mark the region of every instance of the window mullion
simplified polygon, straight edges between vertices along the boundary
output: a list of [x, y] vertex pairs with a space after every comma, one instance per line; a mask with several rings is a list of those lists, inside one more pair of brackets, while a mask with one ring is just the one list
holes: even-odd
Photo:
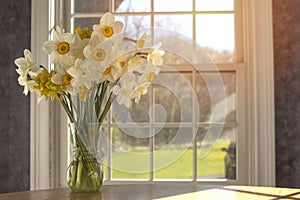
[[[150, 135], [150, 181], [152, 181], [154, 180], [154, 176], [155, 164], [154, 160], [155, 142], [155, 132], [154, 121], [152, 120], [156, 120], [154, 118], [155, 115], [154, 111], [156, 109], [152, 109], [152, 112], [149, 114], [152, 115], [150, 119], [149, 133]], [[150, 101], [150, 108], [152, 108], [154, 104], [155, 100], [154, 101], [155, 96], [154, 93], [154, 89], [155, 88], [151, 87], [149, 95]]]
[[[193, 124], [194, 124], [192, 129], [193, 139], [193, 181], [195, 182], [197, 179], [198, 174], [197, 171], [197, 138], [198, 122], [196, 118], [196, 114], [195, 111], [198, 110], [196, 111], [200, 110], [196, 107], [196, 104], [195, 99], [193, 94], [192, 93], [192, 98], [193, 118], [192, 116]], [[192, 87], [194, 90], [195, 92], [196, 84], [196, 75], [197, 73], [194, 69], [192, 72]]]
[[234, 57], [235, 57], [234, 61], [237, 63], [243, 63], [244, 61], [244, 49], [243, 40], [244, 42], [243, 35], [243, 27], [244, 21], [242, 12], [243, 10], [243, 3], [244, 2], [235, 0], [235, 4], [234, 13], [235, 13], [234, 18], [235, 36], [235, 48]]
[[195, 6], [195, 0], [193, 0], [193, 9], [192, 7], [193, 11], [192, 10], [193, 18], [193, 26], [192, 24], [193, 28], [192, 26], [193, 31], [192, 36], [193, 40], [196, 41], [196, 15], [195, 8], [196, 4]]
[[109, 0], [109, 11], [113, 13], [114, 11], [115, 0]]

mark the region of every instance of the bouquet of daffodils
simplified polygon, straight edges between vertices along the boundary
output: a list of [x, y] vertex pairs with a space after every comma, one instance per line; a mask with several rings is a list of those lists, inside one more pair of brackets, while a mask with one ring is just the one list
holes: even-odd
[[[29, 91], [36, 93], [39, 101], [44, 98], [52, 101], [56, 99], [60, 102], [66, 113], [69, 119], [70, 123], [76, 124], [97, 123], [102, 124], [115, 97], [119, 105], [129, 107], [132, 101], [139, 102], [141, 95], [146, 94], [149, 87], [160, 70], [157, 66], [162, 64], [163, 60], [164, 51], [160, 49], [161, 43], [149, 45], [151, 39], [148, 35], [144, 34], [134, 39], [121, 32], [123, 26], [122, 22], [116, 21], [114, 17], [111, 13], [107, 13], [102, 16], [99, 24], [93, 25], [93, 30], [76, 28], [74, 34], [66, 32], [58, 26], [53, 32], [53, 40], [46, 41], [43, 46], [43, 50], [50, 55], [50, 62], [55, 66], [53, 70], [48, 70], [42, 66], [33, 61], [30, 50], [24, 50], [24, 57], [16, 59], [15, 63], [18, 67], [17, 72], [19, 75], [18, 81], [21, 86], [24, 86], [24, 94], [27, 95]], [[70, 181], [69, 186], [89, 184], [96, 188], [99, 183], [93, 179], [90, 184], [82, 180], [81, 174], [89, 174], [97, 167], [89, 164], [81, 163], [79, 158], [77, 164], [77, 168], [73, 169], [77, 175]], [[88, 150], [87, 145], [81, 137], [78, 135], [74, 141], [77, 147], [77, 153], [81, 158], [94, 156]]]

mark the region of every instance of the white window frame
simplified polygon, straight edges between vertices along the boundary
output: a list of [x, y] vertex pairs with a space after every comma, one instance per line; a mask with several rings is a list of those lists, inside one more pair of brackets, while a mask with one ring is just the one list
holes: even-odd
[[[49, 188], [49, 172], [50, 174], [49, 162], [50, 158], [48, 153], [50, 144], [49, 139], [49, 105], [47, 102], [43, 101], [37, 104], [37, 99], [35, 95], [31, 93], [30, 98], [30, 164], [30, 186], [31, 190]], [[43, 40], [47, 39], [48, 25], [48, 6], [45, 2], [47, 1], [34, 0], [32, 1], [31, 34], [31, 49], [33, 57], [36, 61], [41, 63], [47, 65], [47, 55], [41, 54], [42, 50], [41, 45]]]
[[[239, 124], [248, 134], [240, 141], [240, 145], [245, 146], [244, 151], [238, 152], [242, 155], [249, 158], [249, 162], [241, 163], [241, 167], [248, 173], [241, 176], [244, 180], [239, 184], [275, 186], [275, 146], [274, 123], [274, 103], [273, 62], [272, 9], [272, 0], [252, 0], [250, 1], [244, 1], [243, 7], [244, 17], [242, 20], [244, 33], [242, 38], [237, 38], [245, 44], [244, 48], [238, 47], [241, 51], [244, 51], [244, 62], [236, 73], [236, 78], [246, 80], [246, 85], [238, 85], [237, 91], [244, 91], [246, 99], [239, 99], [239, 102], [243, 102], [246, 114], [244, 120], [245, 124]], [[31, 94], [31, 134], [30, 161], [31, 167], [30, 172], [31, 190], [66, 186], [64, 175], [67, 165], [64, 161], [68, 159], [66, 157], [67, 147], [67, 140], [66, 127], [61, 128], [60, 123], [67, 120], [57, 105], [43, 101], [37, 105], [36, 97]], [[49, 27], [55, 24], [64, 25], [61, 19], [62, 13], [56, 13], [56, 19], [49, 18], [49, 10], [51, 3], [56, 2], [55, 6], [59, 7], [63, 6], [63, 0], [32, 0], [32, 23], [31, 48], [34, 60], [47, 66], [48, 62], [48, 56], [42, 52], [42, 43], [47, 40], [49, 36]], [[239, 73], [247, 75], [244, 77], [239, 75]], [[252, 66], [246, 68], [243, 65]], [[226, 64], [222, 67], [226, 68]], [[242, 72], [246, 69], [246, 73]]]
[[[67, 127], [61, 126], [61, 122], [67, 121], [65, 115], [58, 104], [52, 102], [50, 103], [43, 100], [39, 103], [37, 103], [36, 95], [31, 94], [30, 99], [30, 148], [30, 190], [54, 188], [66, 186], [65, 176], [65, 172], [67, 168], [67, 162], [62, 162], [67, 160], [68, 145], [67, 144]], [[31, 25], [31, 49], [34, 60], [47, 68], [49, 65], [48, 55], [44, 53], [42, 47], [44, 42], [48, 40], [50, 36], [50, 29], [53, 28], [54, 24], [60, 23], [60, 13], [54, 13], [62, 4], [64, 0], [32, 0]]]

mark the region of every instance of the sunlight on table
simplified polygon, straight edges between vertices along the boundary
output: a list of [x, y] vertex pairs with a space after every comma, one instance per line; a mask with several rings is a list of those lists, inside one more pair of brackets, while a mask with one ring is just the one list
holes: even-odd
[[223, 200], [250, 200], [257, 199], [261, 200], [282, 199], [300, 199], [300, 191], [297, 189], [278, 188], [260, 187], [235, 186], [228, 186], [220, 188], [214, 188], [205, 190], [197, 191], [189, 193], [166, 197], [162, 198], [157, 198], [154, 200], [181, 200], [183, 199], [188, 200], [205, 199], [216, 200], [221, 198]]

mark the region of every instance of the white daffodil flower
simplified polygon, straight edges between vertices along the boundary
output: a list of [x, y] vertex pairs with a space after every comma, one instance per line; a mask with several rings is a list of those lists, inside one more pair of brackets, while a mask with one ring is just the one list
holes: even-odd
[[128, 62], [127, 70], [130, 71], [135, 70], [145, 64], [145, 59], [139, 56], [134, 56], [130, 58]]
[[89, 54], [85, 61], [83, 65], [87, 67], [90, 71], [99, 73], [98, 74], [98, 79], [95, 81], [102, 82], [108, 80], [113, 83], [116, 80], [126, 72], [125, 68], [122, 66], [125, 66], [125, 62], [120, 61], [120, 55], [125, 54], [123, 53], [122, 44], [122, 38], [118, 36], [117, 36], [112, 40], [107, 40], [93, 48], [92, 52], [88, 52], [89, 46], [85, 48], [84, 52]]
[[130, 73], [126, 73], [125, 75], [121, 77], [119, 84], [115, 85], [113, 88], [113, 92], [117, 97], [117, 101], [119, 105], [123, 105], [128, 108], [130, 107], [131, 103], [131, 101], [135, 86], [136, 85], [135, 78], [134, 74]]
[[15, 63], [18, 67], [17, 72], [20, 76], [27, 77], [28, 73], [30, 72], [34, 72], [34, 73], [39, 71], [40, 69], [39, 65], [32, 61], [32, 57], [31, 52], [27, 49], [25, 49], [24, 52], [24, 57], [19, 58], [14, 61]]
[[76, 37], [80, 37], [78, 35], [69, 33], [65, 33], [64, 30], [57, 26], [55, 31], [54, 29], [53, 34], [53, 40], [50, 41], [46, 41], [43, 46], [43, 50], [47, 53], [50, 54], [50, 62], [59, 66], [66, 69], [74, 64], [75, 59], [74, 54], [75, 56], [78, 52], [78, 48], [74, 48], [75, 46], [75, 41], [77, 40]]
[[93, 81], [97, 81], [99, 78], [100, 77], [98, 72], [96, 71], [91, 70], [87, 68], [89, 66], [85, 65], [82, 65], [83, 61], [82, 59], [76, 59], [74, 66], [70, 67], [67, 71], [67, 73], [71, 75], [73, 77], [71, 81], [71, 85], [75, 87], [77, 87], [83, 84], [84, 85], [85, 85], [87, 89], [90, 89], [92, 86]]
[[118, 33], [120, 33], [123, 27], [123, 23], [119, 21], [115, 21], [115, 18], [113, 14], [111, 13], [106, 13], [101, 17], [100, 22], [101, 23], [93, 26], [93, 31], [92, 36], [97, 35], [103, 38], [109, 38]]
[[160, 49], [158, 48], [160, 48], [162, 44], [160, 43], [157, 44], [152, 47], [153, 51], [150, 53], [149, 53], [147, 57], [148, 63], [155, 64], [155, 65], [159, 65], [163, 64], [163, 58], [162, 58], [165, 53], [165, 51]]
[[97, 35], [94, 35], [93, 37], [92, 35], [87, 46], [85, 46], [84, 50], [83, 48], [83, 53], [86, 58], [88, 58], [91, 53], [93, 52], [94, 48], [100, 44], [104, 41], [104, 38]]
[[71, 82], [73, 78], [70, 74], [66, 73], [56, 73], [51, 79], [52, 82], [56, 84], [63, 85], [66, 87], [67, 92], [68, 92], [73, 95], [74, 94], [73, 87], [71, 84]]
[[129, 58], [127, 54], [128, 53], [124, 54], [122, 52], [118, 52], [117, 54], [116, 52], [117, 57], [116, 61], [115, 61], [107, 68], [103, 71], [103, 74], [105, 79], [111, 81], [109, 82], [113, 82], [117, 80], [121, 77], [126, 73], [129, 71], [128, 68], [128, 60]]
[[85, 47], [89, 44], [89, 39], [85, 38], [86, 39], [82, 39], [78, 36], [75, 36], [75, 40], [72, 51], [73, 51], [73, 52], [75, 59], [79, 58], [84, 59], [86, 58], [83, 51], [84, 51]]
[[138, 38], [137, 41], [137, 47], [140, 48], [147, 48], [151, 47], [151, 36], [146, 34], [147, 33], [143, 33], [143, 35]]
[[127, 72], [125, 67], [119, 62], [115, 62], [112, 64], [104, 70], [102, 74], [103, 74], [102, 79], [107, 80], [110, 82], [114, 82], [120, 78], [121, 76]]
[[33, 79], [37, 74], [40, 69], [40, 67], [36, 63], [32, 61], [32, 57], [31, 52], [27, 49], [25, 49], [24, 52], [24, 57], [19, 58], [15, 60], [15, 64], [19, 67], [16, 70], [19, 75], [18, 79], [18, 83], [22, 86], [24, 86], [23, 94], [27, 95], [29, 91], [32, 92], [34, 91], [34, 85], [36, 85], [35, 81]]
[[34, 80], [30, 80], [25, 76], [19, 76], [18, 79], [18, 83], [22, 86], [24, 86], [24, 88], [23, 92], [26, 96], [30, 90], [31, 93], [32, 92], [34, 91], [34, 87], [36, 84]]
[[138, 85], [141, 85], [147, 82], [152, 83], [157, 75], [159, 74], [160, 70], [160, 68], [155, 65], [151, 64], [147, 64], [146, 67], [141, 68], [140, 71], [142, 74], [139, 78], [137, 82]]
[[144, 82], [144, 83], [140, 85], [136, 85], [133, 93], [131, 99], [135, 100], [135, 103], [139, 103], [141, 96], [142, 95], [146, 94], [148, 91], [149, 85], [150, 87], [150, 82]]
[[137, 103], [139, 103], [141, 96], [147, 93], [149, 87], [159, 73], [160, 72], [160, 68], [152, 64], [148, 64], [145, 66], [140, 66], [133, 70], [141, 73], [141, 75], [137, 77], [137, 79], [134, 91], [132, 95], [132, 99]]

